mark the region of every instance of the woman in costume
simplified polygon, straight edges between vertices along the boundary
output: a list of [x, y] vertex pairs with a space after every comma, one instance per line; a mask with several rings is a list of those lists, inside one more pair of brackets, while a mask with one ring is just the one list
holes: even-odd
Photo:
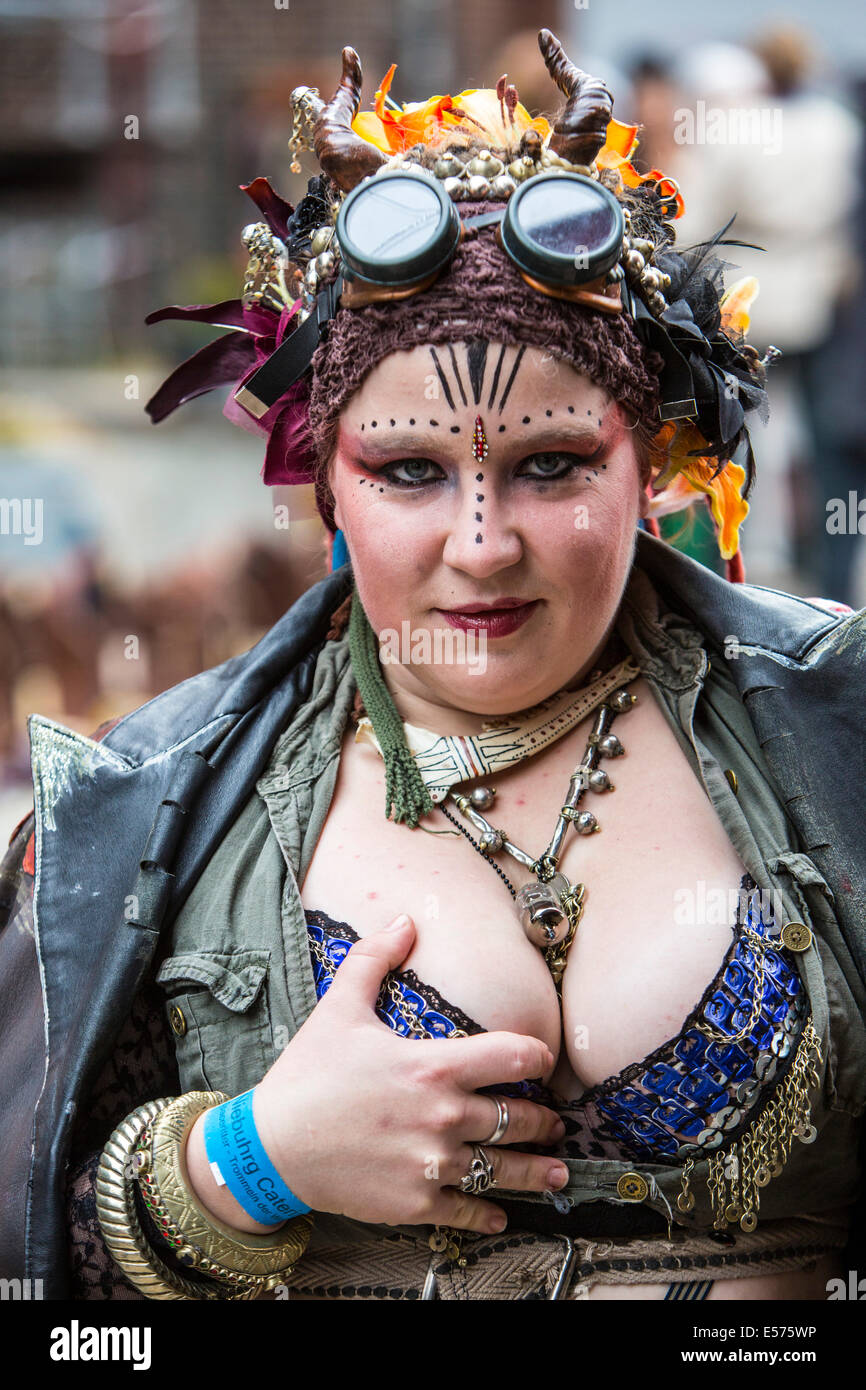
[[[635, 171], [636, 130], [612, 119], [612, 97], [542, 29], [539, 49], [563, 100], [555, 122], [530, 118], [509, 83], [397, 109], [383, 80], [372, 112], [360, 113], [361, 64], [348, 47], [334, 99], [296, 91], [296, 152], [309, 134], [322, 171], [294, 210], [260, 178], [247, 188], [264, 218], [243, 232], [252, 257], [241, 301], [160, 311], [232, 330], [177, 370], [148, 406], [155, 421], [203, 389], [233, 382], [227, 414], [267, 436], [266, 483], [312, 482], [329, 537], [331, 570], [251, 652], [175, 688], [86, 741], [33, 717], [35, 810], [14, 838], [5, 866], [20, 932], [0, 940], [40, 982], [46, 1044], [20, 1082], [34, 1144], [17, 1163], [26, 1180], [1, 1245], [8, 1269], [42, 1270], [64, 1249], [74, 1298], [824, 1298], [858, 1237], [859, 1137], [864, 1090], [862, 829], [815, 792], [823, 764], [836, 752], [851, 799], [861, 795], [853, 714], [860, 621], [848, 608], [747, 587], [737, 544], [754, 470], [745, 414], [764, 410], [766, 361], [745, 341], [754, 281], [724, 290], [718, 245], [675, 250], [680, 191], [659, 170]], [[655, 519], [702, 496], [711, 506], [728, 578], [717, 577], [662, 542]]]

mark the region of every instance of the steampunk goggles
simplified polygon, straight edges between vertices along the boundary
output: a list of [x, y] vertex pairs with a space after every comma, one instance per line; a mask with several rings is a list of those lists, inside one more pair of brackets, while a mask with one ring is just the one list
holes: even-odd
[[499, 208], [463, 219], [441, 181], [423, 171], [388, 169], [360, 183], [343, 201], [335, 224], [341, 262], [339, 274], [319, 292], [313, 311], [236, 394], [237, 402], [259, 419], [310, 366], [313, 353], [338, 307], [359, 308], [371, 303], [405, 298], [428, 289], [451, 261], [468, 228], [497, 224], [496, 239], [528, 284], [538, 292], [610, 313], [621, 313], [628, 290], [620, 260], [626, 223], [618, 199], [595, 179], [566, 170], [547, 171], [525, 180]]

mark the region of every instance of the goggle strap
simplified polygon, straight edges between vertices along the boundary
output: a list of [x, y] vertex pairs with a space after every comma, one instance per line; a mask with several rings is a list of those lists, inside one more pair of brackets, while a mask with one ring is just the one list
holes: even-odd
[[476, 226], [482, 227], [497, 222], [501, 222], [504, 216], [505, 208], [501, 210], [478, 214], [462, 219], [463, 225], [467, 227]]
[[304, 373], [311, 366], [312, 358], [330, 319], [334, 317], [342, 286], [342, 273], [335, 280], [324, 287], [317, 296], [315, 310], [270, 356], [233, 398], [256, 419], [261, 418], [276, 402]]

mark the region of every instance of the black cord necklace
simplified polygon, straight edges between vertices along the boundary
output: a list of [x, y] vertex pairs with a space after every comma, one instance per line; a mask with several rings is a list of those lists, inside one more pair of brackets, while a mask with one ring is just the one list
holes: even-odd
[[505, 883], [512, 897], [516, 899], [517, 891], [501, 868], [484, 850], [479, 843], [475, 841], [462, 824], [448, 811], [443, 803], [439, 803], [438, 808], [456, 827], [467, 839], [481, 856], [490, 864]]

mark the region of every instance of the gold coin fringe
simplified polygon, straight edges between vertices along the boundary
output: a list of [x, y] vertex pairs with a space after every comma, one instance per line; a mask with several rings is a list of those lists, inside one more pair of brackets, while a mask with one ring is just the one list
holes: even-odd
[[[743, 1231], [752, 1232], [757, 1226], [761, 1189], [782, 1172], [795, 1138], [806, 1145], [815, 1141], [818, 1132], [811, 1122], [809, 1090], [819, 1085], [817, 1066], [822, 1060], [820, 1042], [810, 1017], [807, 1021], [786, 1077], [760, 1115], [753, 1122], [746, 1133], [726, 1151], [709, 1156], [707, 1184], [710, 1192], [716, 1230], [725, 1230], [730, 1224], [738, 1224]], [[685, 1165], [677, 1205], [680, 1211], [687, 1212], [694, 1208], [695, 1198], [688, 1185], [694, 1161], [691, 1157]]]

